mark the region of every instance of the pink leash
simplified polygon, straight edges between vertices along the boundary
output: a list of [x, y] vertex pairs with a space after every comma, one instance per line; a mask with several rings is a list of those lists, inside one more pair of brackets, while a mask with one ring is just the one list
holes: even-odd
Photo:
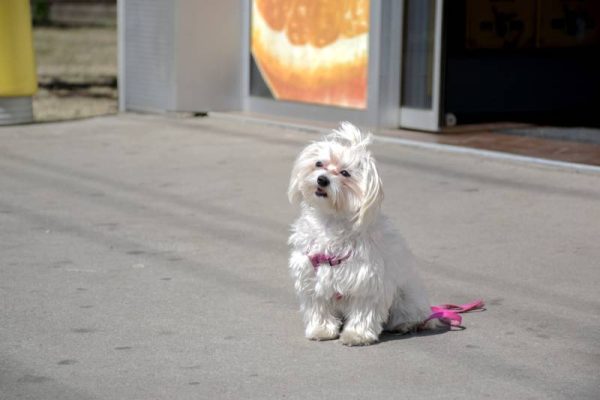
[[462, 318], [459, 314], [483, 308], [485, 304], [483, 300], [475, 300], [475, 301], [462, 305], [444, 304], [431, 307], [432, 314], [424, 321], [426, 322], [433, 319], [437, 319], [451, 326], [461, 326]]

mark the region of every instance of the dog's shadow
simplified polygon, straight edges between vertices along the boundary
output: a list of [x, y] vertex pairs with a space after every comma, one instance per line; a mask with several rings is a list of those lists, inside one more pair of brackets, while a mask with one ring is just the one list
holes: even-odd
[[[395, 331], [384, 331], [380, 334], [379, 343], [391, 341], [431, 336], [466, 330], [467, 328], [462, 325], [455, 325], [446, 324], [438, 326], [434, 329], [412, 331], [404, 333]], [[486, 307], [468, 311], [471, 313], [487, 311]]]
[[379, 338], [379, 343], [382, 343], [391, 341], [411, 339], [431, 336], [445, 334], [451, 332], [461, 331], [467, 328], [460, 326], [443, 326], [432, 330], [425, 330], [409, 332], [405, 333], [394, 331], [383, 331]]

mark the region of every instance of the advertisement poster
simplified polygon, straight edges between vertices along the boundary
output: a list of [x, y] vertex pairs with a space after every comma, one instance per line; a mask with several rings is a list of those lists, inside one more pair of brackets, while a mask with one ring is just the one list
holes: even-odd
[[359, 109], [365, 109], [367, 105], [368, 52], [369, 32], [369, 0], [253, 0], [252, 4], [251, 23], [251, 95], [276, 99]]

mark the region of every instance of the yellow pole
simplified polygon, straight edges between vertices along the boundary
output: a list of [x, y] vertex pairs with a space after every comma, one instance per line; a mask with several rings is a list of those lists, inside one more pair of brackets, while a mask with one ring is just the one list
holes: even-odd
[[32, 96], [37, 88], [37, 82], [33, 46], [29, 0], [0, 0], [0, 125], [6, 125], [29, 122], [33, 121]]
[[37, 84], [33, 46], [29, 0], [0, 0], [0, 96], [4, 97], [21, 96], [30, 96], [34, 94], [37, 88]]

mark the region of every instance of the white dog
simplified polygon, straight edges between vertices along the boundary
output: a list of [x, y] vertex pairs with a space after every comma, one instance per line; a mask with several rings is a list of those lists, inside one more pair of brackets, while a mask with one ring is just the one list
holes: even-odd
[[360, 131], [350, 123], [344, 123], [321, 141], [310, 144], [301, 152], [293, 168], [288, 194], [291, 203], [300, 205], [301, 215], [293, 225], [289, 243], [292, 248], [289, 264], [304, 317], [306, 337], [313, 340], [327, 340], [339, 338], [344, 345], [367, 345], [376, 342], [383, 329], [403, 332], [436, 326], [434, 320], [427, 321], [431, 311], [425, 290], [415, 268], [415, 262], [403, 240], [380, 213], [380, 206], [383, 198], [382, 185], [374, 160], [367, 148], [371, 140], [370, 135], [363, 137]]

